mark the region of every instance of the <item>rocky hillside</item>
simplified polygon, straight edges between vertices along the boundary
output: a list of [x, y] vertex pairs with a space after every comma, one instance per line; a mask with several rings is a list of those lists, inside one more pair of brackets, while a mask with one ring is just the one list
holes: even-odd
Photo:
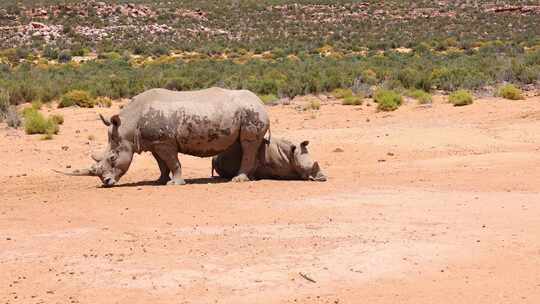
[[60, 49], [100, 49], [108, 51], [130, 50], [139, 53], [171, 49], [188, 51], [195, 50], [209, 53], [232, 49], [243, 49], [257, 51], [280, 49], [287, 51], [312, 50], [328, 44], [345, 49], [369, 48], [374, 49], [405, 46], [412, 47], [422, 42], [442, 45], [447, 44], [468, 47], [479, 41], [499, 39], [530, 43], [540, 38], [540, 6], [537, 1], [499, 1], [467, 1], [463, 0], [415, 1], [390, 0], [386, 1], [319, 0], [281, 1], [272, 0], [176, 1], [157, 1], [141, 0], [130, 3], [123, 1], [56, 1], [52, 0], [30, 1], [11, 1], [0, 3], [0, 48], [23, 47], [30, 49], [39, 49], [47, 45]]

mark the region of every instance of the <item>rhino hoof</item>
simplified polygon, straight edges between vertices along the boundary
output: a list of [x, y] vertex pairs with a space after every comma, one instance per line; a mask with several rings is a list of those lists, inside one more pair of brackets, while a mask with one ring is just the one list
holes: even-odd
[[185, 180], [181, 179], [173, 179], [175, 180], [171, 180], [167, 182], [167, 185], [184, 185], [186, 184]]
[[154, 184], [159, 185], [166, 185], [170, 180], [170, 178], [160, 178], [156, 180], [155, 179]]
[[250, 179], [246, 176], [248, 175], [242, 174], [241, 174], [237, 176], [232, 179], [232, 182], [236, 182], [237, 183], [250, 181]]

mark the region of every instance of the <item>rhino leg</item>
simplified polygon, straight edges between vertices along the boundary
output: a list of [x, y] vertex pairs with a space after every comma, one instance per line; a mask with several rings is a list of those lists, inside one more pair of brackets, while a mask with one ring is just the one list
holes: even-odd
[[182, 178], [182, 171], [180, 162], [178, 158], [178, 152], [177, 148], [170, 145], [163, 145], [154, 148], [154, 150], [158, 157], [163, 161], [170, 172], [172, 172], [172, 178], [165, 184], [170, 185], [185, 185], [186, 183]]
[[152, 154], [156, 160], [158, 164], [160, 171], [160, 176], [158, 180], [157, 179], [155, 183], [163, 185], [167, 184], [168, 181], [170, 181], [170, 172], [171, 172], [164, 161], [160, 158], [158, 154], [154, 152], [152, 152]]
[[261, 134], [255, 127], [254, 130], [250, 130], [251, 128], [247, 128], [241, 131], [240, 138], [242, 150], [242, 157], [239, 171], [237, 176], [232, 179], [233, 182], [241, 182], [250, 181], [249, 176], [254, 172], [256, 163], [257, 152], [263, 140], [264, 133]]
[[225, 178], [231, 179], [238, 175], [242, 158], [242, 148], [240, 142], [237, 142], [230, 147], [222, 153], [212, 158], [212, 164], [213, 168], [220, 177]]

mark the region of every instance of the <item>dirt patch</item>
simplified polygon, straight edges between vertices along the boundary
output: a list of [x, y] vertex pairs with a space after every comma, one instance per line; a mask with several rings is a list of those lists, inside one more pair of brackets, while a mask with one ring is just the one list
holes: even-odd
[[485, 99], [463, 108], [454, 108], [437, 99], [433, 107], [419, 107], [412, 102], [392, 113], [376, 113], [373, 106], [350, 107], [324, 102], [318, 112], [296, 110], [295, 105], [269, 107], [273, 135], [286, 137], [295, 141], [310, 140], [310, 151], [330, 178], [327, 183], [268, 181], [234, 184], [210, 179], [210, 160], [181, 156], [188, 185], [172, 187], [150, 185], [160, 172], [150, 154], [139, 155], [118, 187], [102, 189], [98, 178], [71, 178], [54, 174], [50, 169], [83, 168], [91, 164], [90, 151], [103, 149], [107, 133], [96, 113], [110, 115], [118, 111], [118, 105], [110, 109], [50, 109], [64, 115], [65, 124], [52, 142], [0, 126], [0, 151], [3, 160], [0, 175], [0, 303], [351, 303], [537, 303], [540, 299], [540, 204], [540, 142], [539, 97], [519, 102]]

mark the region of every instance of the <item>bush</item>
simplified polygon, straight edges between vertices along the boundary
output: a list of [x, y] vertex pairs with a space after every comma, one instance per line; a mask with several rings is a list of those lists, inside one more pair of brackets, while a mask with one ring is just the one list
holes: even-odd
[[278, 97], [276, 95], [272, 94], [266, 94], [268, 95], [263, 95], [259, 96], [263, 103], [266, 104], [266, 105], [276, 103], [274, 102], [278, 101]]
[[319, 110], [321, 106], [320, 101], [318, 99], [312, 98], [309, 101], [308, 106], [307, 104], [306, 110]]
[[342, 102], [343, 105], [360, 105], [363, 103], [363, 99], [362, 96], [358, 95], [349, 95], [344, 98]]
[[394, 91], [390, 90], [380, 89], [375, 94], [374, 99], [378, 104], [377, 109], [381, 111], [393, 111], [399, 108], [402, 103], [403, 99], [401, 95]]
[[158, 57], [166, 55], [168, 55], [170, 54], [170, 50], [163, 46], [156, 46], [151, 49], [151, 54], [154, 56]]
[[44, 117], [41, 113], [36, 110], [32, 108], [26, 108], [30, 110], [24, 111], [24, 122], [25, 132], [28, 134], [47, 134], [50, 138], [53, 134], [57, 134], [59, 130], [58, 124], [55, 123], [52, 119], [48, 119]]
[[10, 105], [10, 99], [9, 92], [5, 91], [6, 90], [1, 90], [0, 93], [0, 121], [1, 121], [7, 117], [7, 115]]
[[363, 71], [362, 70], [361, 76], [362, 82], [366, 84], [373, 85], [377, 84], [378, 82], [377, 76], [376, 72], [370, 69], [368, 69]]
[[484, 86], [488, 81], [488, 76], [482, 72], [470, 67], [454, 67], [448, 68], [445, 67], [434, 70], [431, 75], [431, 78], [434, 84], [440, 89], [448, 91], [452, 91], [458, 89], [475, 89]]
[[72, 60], [72, 55], [70, 51], [68, 50], [62, 50], [58, 55], [58, 61], [62, 63], [64, 63], [68, 62]]
[[473, 97], [469, 91], [463, 90], [459, 90], [457, 91], [452, 93], [449, 97], [449, 102], [451, 103], [455, 106], [462, 106], [469, 105], [473, 103]]
[[397, 74], [397, 78], [406, 89], [414, 88], [427, 90], [431, 90], [431, 82], [429, 78], [425, 72], [421, 71], [411, 68], [407, 68], [400, 70]]
[[16, 105], [32, 101], [37, 99], [38, 95], [38, 90], [36, 85], [27, 80], [19, 81], [12, 86], [9, 91], [10, 99], [10, 103]]
[[17, 111], [15, 106], [10, 106], [7, 111], [5, 119], [6, 122], [9, 127], [16, 128], [20, 127], [22, 123], [18, 112]]
[[341, 99], [343, 99], [342, 102], [343, 105], [361, 105], [363, 102], [363, 97], [360, 95], [354, 94], [352, 90], [348, 89], [339, 88], [332, 91], [331, 95], [336, 98]]
[[50, 118], [52, 121], [58, 125], [62, 125], [64, 123], [64, 119], [62, 115], [58, 114], [55, 114], [50, 117]]
[[59, 55], [59, 53], [57, 49], [50, 47], [52, 46], [48, 46], [44, 49], [43, 53], [43, 57], [44, 57], [51, 60], [58, 59]]
[[41, 101], [37, 100], [35, 102], [34, 100], [31, 104], [32, 109], [39, 110], [42, 108], [43, 104]]
[[165, 84], [165, 88], [171, 90], [181, 91], [188, 90], [192, 88], [192, 85], [191, 80], [185, 77], [177, 77], [172, 79], [171, 79]]
[[95, 104], [99, 106], [100, 107], [106, 107], [108, 108], [112, 106], [112, 99], [108, 97], [99, 97], [95, 99]]
[[331, 92], [331, 95], [335, 98], [339, 99], [354, 95], [351, 89], [347, 89], [339, 88]]
[[101, 53], [98, 55], [98, 59], [117, 60], [122, 59], [122, 55], [116, 52], [108, 52], [104, 53]]
[[507, 84], [502, 86], [501, 86], [498, 91], [498, 96], [511, 100], [520, 100], [524, 99], [521, 89], [520, 89], [515, 86], [511, 84]]
[[60, 108], [68, 107], [76, 105], [80, 107], [89, 108], [93, 108], [95, 105], [95, 101], [88, 92], [81, 90], [73, 90], [63, 95], [60, 102], [58, 106]]
[[432, 103], [432, 96], [428, 93], [422, 90], [410, 90], [405, 93], [406, 96], [416, 99], [420, 104], [427, 104]]

